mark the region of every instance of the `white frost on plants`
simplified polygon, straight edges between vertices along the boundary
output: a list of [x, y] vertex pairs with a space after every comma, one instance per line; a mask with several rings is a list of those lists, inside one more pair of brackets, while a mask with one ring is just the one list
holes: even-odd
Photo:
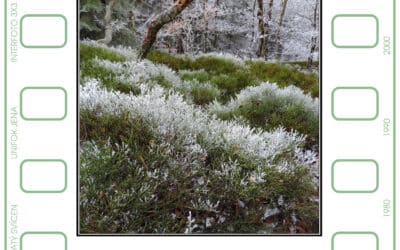
[[265, 83], [260, 84], [262, 85], [248, 87], [243, 90], [232, 99], [228, 103], [224, 105], [218, 102], [213, 102], [209, 107], [210, 112], [229, 112], [243, 104], [253, 99], [262, 99], [268, 96], [273, 96], [284, 99], [288, 100], [292, 103], [300, 105], [305, 109], [311, 110], [315, 115], [319, 115], [319, 102], [318, 98], [312, 98], [309, 94], [305, 94], [302, 90], [292, 85], [284, 88], [280, 88], [274, 83]]
[[[142, 95], [134, 96], [110, 91], [100, 88], [98, 82], [94, 80], [81, 87], [80, 93], [80, 103], [82, 109], [90, 109], [100, 114], [120, 113], [124, 111], [129, 111], [132, 117], [139, 116], [148, 120], [162, 137], [172, 141], [177, 139], [182, 140], [183, 144], [191, 145], [200, 135], [204, 142], [205, 146], [210, 148], [219, 147], [229, 150], [235, 149], [239, 153], [260, 160], [260, 164], [271, 164], [276, 156], [282, 154], [286, 154], [291, 151], [294, 157], [304, 154], [299, 149], [304, 142], [305, 137], [293, 131], [289, 132], [279, 128], [271, 132], [264, 132], [250, 128], [251, 127], [238, 124], [233, 121], [222, 121], [210, 116], [207, 112], [185, 102], [182, 96], [173, 92], [167, 92], [158, 86], [151, 89], [142, 86]], [[308, 164], [302, 161], [303, 157], [297, 157], [296, 162], [282, 162], [274, 167], [284, 170], [294, 165]]]

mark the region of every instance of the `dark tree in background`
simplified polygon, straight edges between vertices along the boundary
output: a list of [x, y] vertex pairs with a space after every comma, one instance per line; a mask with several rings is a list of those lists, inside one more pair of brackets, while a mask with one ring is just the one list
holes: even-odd
[[310, 70], [312, 69], [313, 60], [315, 52], [317, 48], [318, 34], [318, 26], [317, 28], [318, 22], [318, 14], [319, 4], [319, 0], [315, 0], [314, 13], [312, 20], [312, 28], [314, 32], [311, 39], [311, 45], [310, 54], [308, 58], [307, 69]]
[[112, 40], [112, 36], [113, 30], [111, 24], [113, 11], [114, 5], [119, 1], [117, 0], [106, 0], [106, 10], [104, 19], [105, 31], [105, 35], [103, 39], [98, 40], [98, 42], [106, 44], [109, 44]]
[[257, 14], [258, 23], [259, 35], [259, 44], [257, 52], [257, 56], [260, 57], [264, 58], [265, 57], [266, 49], [266, 35], [267, 37], [266, 29], [266, 25], [264, 19], [264, 7], [263, 0], [257, 0], [258, 11]]
[[276, 37], [276, 58], [279, 62], [281, 60], [283, 51], [282, 38], [282, 34], [281, 36], [282, 30], [282, 29], [286, 12], [288, 3], [288, 0], [283, 0], [282, 4], [282, 8], [281, 11], [278, 25], [278, 29]]

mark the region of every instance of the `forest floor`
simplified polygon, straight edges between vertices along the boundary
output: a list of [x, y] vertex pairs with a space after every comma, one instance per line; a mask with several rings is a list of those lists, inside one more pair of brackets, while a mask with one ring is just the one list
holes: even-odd
[[108, 48], [89, 41], [81, 42], [80, 91], [80, 233], [150, 233], [164, 234], [176, 233], [259, 234], [318, 233], [319, 225], [319, 98], [318, 75], [301, 70], [302, 63], [280, 64], [258, 60], [248, 61], [227, 55], [208, 54], [196, 56], [178, 56], [155, 50], [151, 52], [146, 60], [138, 61], [135, 51], [124, 48]]

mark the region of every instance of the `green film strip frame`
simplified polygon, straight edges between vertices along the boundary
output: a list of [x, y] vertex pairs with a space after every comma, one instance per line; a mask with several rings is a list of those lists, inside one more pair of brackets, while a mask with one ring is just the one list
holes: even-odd
[[[373, 87], [337, 87], [332, 91], [331, 96], [331, 114], [334, 119], [338, 121], [372, 121], [378, 118], [379, 114], [379, 108], [380, 106], [379, 101], [380, 103], [379, 93], [377, 89]], [[375, 114], [373, 117], [359, 118], [349, 118], [337, 117], [335, 113], [335, 93], [340, 90], [372, 90], [376, 95], [376, 107]]]
[[[355, 235], [370, 235], [374, 237], [376, 241], [375, 248], [377, 250], [379, 250], [379, 239], [378, 235], [374, 232], [364, 231], [356, 231], [352, 232], [348, 231], [339, 231], [341, 232], [337, 232], [332, 236], [331, 241], [331, 250], [335, 250], [335, 239], [337, 236], [344, 235], [350, 235], [348, 236]], [[338, 250], [340, 250], [339, 248]]]
[[[22, 16], [20, 20], [20, 42], [22, 47], [30, 49], [35, 49], [33, 48], [42, 49], [40, 48], [47, 49], [51, 49], [62, 48], [66, 46], [68, 38], [67, 24], [67, 20], [65, 16], [60, 14], [27, 14], [23, 16]], [[56, 45], [28, 45], [24, 44], [23, 39], [23, 22], [25, 18], [29, 17], [27, 18], [42, 17], [56, 17], [61, 18], [64, 22], [64, 41], [62, 44]]]
[[23, 247], [23, 238], [28, 235], [58, 235], [63, 237], [64, 241], [64, 250], [67, 250], [68, 248], [67, 236], [62, 232], [54, 231], [28, 231], [23, 233], [22, 233], [20, 237], [20, 250], [24, 250]]
[[[26, 87], [21, 90], [20, 93], [20, 113], [23, 120], [30, 121], [61, 121], [65, 119], [67, 115], [68, 111], [68, 94], [66, 90], [62, 87], [55, 87], [51, 86], [47, 87], [41, 87], [43, 86], [38, 87], [30, 86], [31, 87]], [[48, 118], [44, 117], [30, 118], [25, 116], [23, 110], [23, 93], [27, 90], [59, 90], [63, 92], [64, 94], [64, 112], [63, 116], [59, 117], [50, 117]]]
[[[351, 49], [361, 49], [376, 48], [379, 43], [379, 35], [380, 31], [379, 26], [379, 19], [375, 15], [369, 14], [339, 14], [334, 16], [331, 22], [331, 41], [334, 47], [338, 48]], [[335, 43], [334, 34], [335, 36], [335, 20], [338, 18], [364, 18], [362, 17], [373, 18], [376, 22], [376, 39], [374, 44], [368, 45], [339, 45]]]
[[[375, 160], [369, 159], [338, 159], [332, 163], [331, 170], [331, 187], [334, 192], [339, 193], [373, 193], [377, 191], [379, 187], [379, 165]], [[375, 181], [376, 185], [374, 189], [370, 190], [338, 190], [335, 186], [335, 177], [334, 173], [335, 169], [335, 165], [338, 163], [344, 163], [342, 162], [346, 162], [350, 163], [355, 162], [355, 163], [366, 162], [372, 163], [375, 165], [376, 169], [376, 179]]]
[[[395, 250], [396, 248], [396, 159], [396, 137], [397, 133], [396, 128], [396, 89], [397, 91], [396, 82], [397, 75], [396, 72], [396, 33], [396, 0], [393, 0], [393, 41], [394, 39], [393, 48], [393, 69], [394, 67], [393, 76], [393, 124], [394, 122], [393, 131], [393, 167], [393, 223], [393, 244]], [[8, 53], [7, 46], [8, 32], [7, 27], [8, 29], [8, 1], [6, 0], [4, 2], [4, 50], [5, 54], [4, 59], [4, 105], [4, 134], [7, 139], [8, 118], [8, 114], [7, 109], [8, 105], [8, 95], [7, 97], [8, 89]], [[4, 140], [4, 151], [5, 155], [4, 160], [4, 220], [4, 249], [8, 249], [8, 237], [7, 233], [8, 229], [7, 224], [8, 218], [7, 214], [8, 198], [8, 187], [7, 174], [8, 158], [7, 160], [8, 147], [7, 140]], [[66, 237], [62, 232], [56, 232], [62, 234]], [[38, 233], [46, 233], [44, 232], [35, 232]]]
[[[65, 161], [60, 159], [27, 159], [23, 161], [22, 161], [20, 165], [20, 171], [19, 175], [20, 183], [20, 188], [23, 192], [28, 193], [62, 193], [66, 190], [68, 185], [67, 178], [67, 173], [68, 173], [67, 169], [67, 165]], [[45, 163], [54, 162], [60, 163], [63, 165], [64, 169], [64, 179], [63, 177], [64, 183], [63, 188], [59, 190], [28, 190], [24, 188], [23, 183], [23, 172], [24, 164], [30, 162], [47, 162]]]

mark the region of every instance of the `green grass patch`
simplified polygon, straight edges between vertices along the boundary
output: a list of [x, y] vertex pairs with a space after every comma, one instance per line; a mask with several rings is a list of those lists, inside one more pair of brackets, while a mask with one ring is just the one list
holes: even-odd
[[227, 74], [232, 73], [240, 69], [240, 66], [233, 62], [229, 60], [210, 56], [203, 56], [192, 59], [193, 58], [185, 57], [175, 56], [166, 52], [161, 51], [157, 50], [153, 50], [148, 54], [147, 58], [154, 63], [163, 64], [176, 71], [183, 70], [189, 70], [193, 71], [198, 70], [203, 70], [211, 74]]
[[147, 56], [147, 60], [148, 59], [154, 63], [163, 64], [176, 71], [187, 69], [185, 70], [196, 70], [194, 67], [194, 60], [189, 58], [185, 57], [172, 56], [171, 54], [158, 50], [151, 50]]
[[200, 56], [202, 57], [195, 58], [193, 62], [193, 66], [194, 70], [205, 70], [205, 71], [215, 75], [218, 74], [231, 74], [241, 69], [241, 67], [235, 63], [229, 60], [210, 56]]
[[[306, 93], [310, 93], [314, 97], [319, 97], [319, 80], [317, 74], [305, 73], [289, 65], [304, 65], [302, 62], [296, 63], [280, 64], [261, 61], [247, 61], [245, 65], [240, 65], [230, 60], [226, 59], [209, 56], [205, 56], [194, 58], [176, 56], [159, 50], [153, 50], [148, 54], [148, 59], [155, 63], [163, 64], [177, 71], [187, 70], [179, 75], [185, 80], [197, 80], [200, 82], [210, 82], [217, 85], [222, 90], [226, 90], [226, 96], [221, 99], [225, 99], [232, 96], [239, 91], [248, 86], [252, 86], [265, 81], [276, 83], [281, 87], [293, 85], [301, 89]], [[188, 71], [198, 71], [196, 72], [186, 72]]]
[[192, 81], [198, 81], [201, 83], [209, 83], [214, 85], [221, 90], [221, 95], [216, 99], [223, 103], [227, 102], [239, 92], [247, 87], [257, 85], [257, 79], [247, 70], [230, 61], [224, 59], [209, 57], [199, 57], [193, 61], [194, 68], [199, 71], [190, 72], [186, 71], [179, 74], [183, 80]]
[[109, 49], [98, 46], [92, 46], [82, 43], [80, 43], [80, 60], [81, 62], [85, 62], [91, 60], [95, 58], [98, 58], [103, 60], [107, 60], [113, 62], [125, 62], [126, 60], [125, 56], [115, 51], [113, 51]]
[[[225, 103], [246, 87], [258, 85], [256, 79], [248, 72], [244, 70], [240, 69], [232, 73], [226, 74], [217, 74], [211, 73], [204, 71], [198, 71], [190, 72], [184, 71], [179, 74], [182, 80], [190, 81], [191, 82], [196, 81], [200, 83], [208, 83], [217, 87], [220, 91], [220, 96], [215, 96], [213, 95], [208, 98], [210, 102], [215, 99], [223, 103]], [[207, 105], [209, 103], [202, 103]]]
[[[301, 61], [297, 62], [285, 62], [285, 64], [299, 67], [300, 68], [305, 70], [306, 68], [307, 70], [308, 62], [306, 61]], [[318, 69], [319, 67], [319, 61], [313, 61], [312, 64], [312, 69]]]
[[260, 80], [265, 82], [266, 81], [272, 82], [277, 84], [281, 87], [285, 87], [291, 85], [293, 85], [301, 89], [306, 93], [310, 93], [314, 97], [319, 97], [319, 82], [318, 75], [305, 73], [295, 69], [295, 68], [279, 64], [262, 62], [263, 61], [258, 61], [254, 62], [248, 61], [247, 64], [252, 75], [256, 77]]
[[195, 104], [204, 106], [214, 101], [215, 100], [219, 99], [220, 95], [220, 92], [210, 86], [204, 85], [200, 83], [196, 83], [192, 85], [190, 92], [190, 94]]
[[189, 71], [185, 71], [183, 72], [179, 72], [179, 76], [180, 76], [182, 80], [190, 81], [194, 81], [196, 80], [202, 83], [207, 82], [208, 82], [212, 79], [212, 75], [207, 72], [203, 71], [195, 71], [191, 72]]
[[248, 72], [244, 70], [239, 70], [234, 72], [233, 72], [228, 75], [224, 74], [213, 76], [210, 82], [216, 86], [223, 91], [223, 93], [220, 99], [221, 102], [224, 103], [228, 101], [238, 93], [247, 87], [257, 85], [255, 78]]

